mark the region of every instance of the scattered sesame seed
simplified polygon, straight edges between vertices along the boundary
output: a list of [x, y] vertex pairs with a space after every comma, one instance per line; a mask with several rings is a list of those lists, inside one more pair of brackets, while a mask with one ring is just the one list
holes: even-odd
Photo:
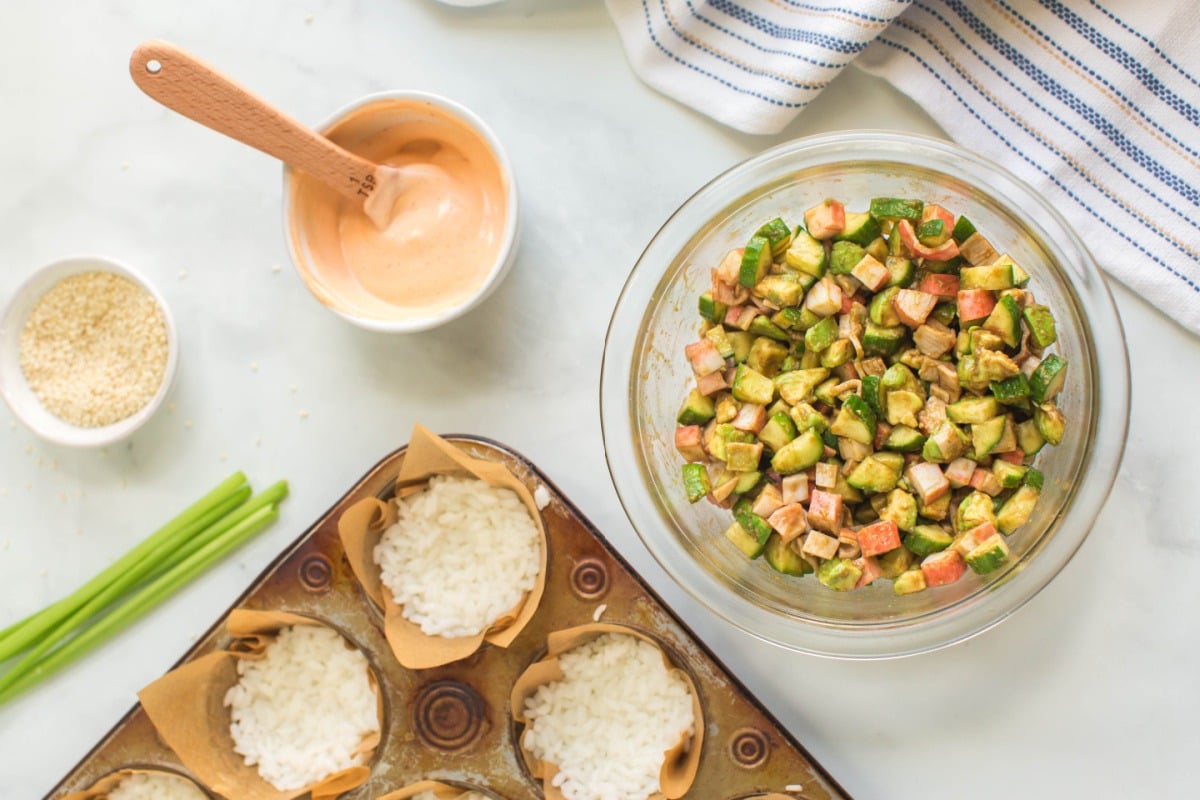
[[33, 449], [32, 445], [27, 445], [24, 450], [25, 454], [28, 455], [32, 455], [33, 451]]
[[540, 511], [549, 505], [551, 498], [549, 492], [544, 485], [539, 484], [533, 493], [533, 497], [536, 505]]
[[305, 24], [311, 24], [314, 20], [314, 16], [310, 14], [306, 16], [304, 20]]
[[45, 577], [49, 574], [47, 569], [43, 569], [39, 571], [39, 576], [41, 577]]
[[602, 616], [607, 609], [607, 604], [601, 603], [595, 610], [592, 617], [594, 622], [599, 621]]
[[11, 540], [6, 539], [0, 547], [0, 549], [7, 550], [11, 545]]
[[261, 435], [257, 435], [255, 439], [255, 445], [257, 446], [261, 446], [263, 440]]
[[63, 492], [59, 494], [59, 496], [60, 502], [65, 503], [63, 504], [67, 503], [67, 496], [65, 492]]
[[279, 273], [281, 270], [281, 266], [278, 264], [273, 264], [270, 270], [274, 273]]
[[77, 527], [75, 530], [76, 535], [83, 535], [84, 531], [85, 530], [81, 527]]
[[222, 453], [219, 458], [219, 460], [223, 462], [228, 460], [228, 454]]
[[193, 421], [191, 420], [186, 420], [183, 426], [187, 429], [191, 429], [193, 426]]
[[131, 162], [127, 161], [123, 161], [120, 166], [122, 171], [127, 171], [132, 167]]
[[259, 369], [259, 365], [258, 362], [251, 362], [249, 366], [250, 366], [251, 371], [255, 372], [257, 373]]
[[290, 385], [289, 386], [289, 392], [294, 393], [298, 392], [298, 387], [294, 384]]
[[119, 484], [121, 489], [125, 489], [127, 486], [127, 481], [125, 478], [121, 478]]
[[299, 416], [301, 419], [305, 419], [309, 417], [309, 412], [306, 410], [300, 410], [299, 412]]
[[185, 279], [188, 275], [188, 271], [185, 269], [181, 269], [178, 274], [179, 279]]
[[168, 404], [168, 412], [170, 413], [174, 413], [176, 409], [176, 403], [172, 402]]

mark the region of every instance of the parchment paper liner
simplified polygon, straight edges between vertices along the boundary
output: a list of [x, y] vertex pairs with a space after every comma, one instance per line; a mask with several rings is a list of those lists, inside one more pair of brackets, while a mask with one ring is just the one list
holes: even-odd
[[540, 539], [540, 560], [536, 582], [515, 607], [504, 614], [487, 630], [475, 636], [452, 638], [426, 635], [418, 625], [405, 619], [390, 590], [382, 584], [378, 565], [374, 561], [373, 552], [384, 531], [397, 520], [395, 505], [368, 497], [347, 508], [338, 522], [339, 535], [352, 570], [366, 593], [384, 612], [384, 633], [395, 656], [401, 665], [410, 669], [432, 668], [463, 659], [477, 651], [484, 641], [506, 649], [535, 614], [544, 590], [547, 568], [547, 537], [540, 512], [531, 494], [507, 467], [491, 461], [472, 458], [420, 425], [415, 425], [396, 483], [396, 498], [402, 498], [423, 490], [432, 475], [449, 475], [479, 478], [491, 486], [513, 489], [525, 505], [537, 527]]
[[375, 800], [409, 800], [423, 791], [432, 791], [438, 800], [457, 800], [473, 790], [451, 786], [436, 781], [426, 780], [408, 786], [378, 798]]
[[[543, 659], [529, 666], [515, 682], [510, 698], [510, 708], [515, 720], [526, 725], [524, 714], [525, 701], [541, 686], [564, 678], [557, 656], [567, 651], [589, 642], [605, 633], [626, 634], [650, 643], [660, 650], [664, 663], [670, 672], [683, 678], [691, 692], [694, 718], [693, 733], [689, 740], [686, 736], [674, 747], [666, 751], [660, 775], [661, 792], [654, 793], [646, 800], [675, 800], [683, 796], [690, 788], [698, 771], [705, 726], [698, 692], [688, 673], [672, 665], [657, 641], [637, 630], [620, 625], [605, 623], [593, 623], [553, 632], [547, 638], [548, 652]], [[524, 746], [523, 735], [517, 738], [521, 754], [532, 776], [542, 780], [546, 800], [565, 800], [560, 790], [551, 783], [559, 769], [554, 764], [536, 759]]]
[[[259, 658], [280, 629], [293, 625], [323, 625], [319, 620], [284, 612], [234, 609], [225, 623], [227, 632], [238, 641], [236, 651], [213, 652], [171, 671], [143, 689], [137, 696], [160, 737], [201, 782], [218, 794], [239, 800], [290, 800], [310, 792], [313, 800], [334, 798], [364, 783], [370, 775], [370, 766], [360, 765], [341, 770], [310, 786], [288, 791], [280, 791], [260, 776], [256, 768], [245, 764], [242, 756], [236, 753], [230, 730], [230, 713], [223, 700], [229, 688], [238, 680], [236, 661], [241, 658]], [[355, 753], [369, 756], [380, 743], [380, 733], [366, 737]], [[382, 731], [382, 695], [374, 671], [369, 669], [370, 684], [375, 694]]]
[[68, 794], [61, 798], [61, 800], [103, 800], [108, 797], [108, 793], [117, 788], [120, 782], [127, 777], [138, 774], [144, 774], [165, 775], [185, 781], [190, 784], [196, 785], [192, 779], [184, 775], [167, 770], [132, 768], [124, 768], [108, 774], [99, 780], [88, 789]]

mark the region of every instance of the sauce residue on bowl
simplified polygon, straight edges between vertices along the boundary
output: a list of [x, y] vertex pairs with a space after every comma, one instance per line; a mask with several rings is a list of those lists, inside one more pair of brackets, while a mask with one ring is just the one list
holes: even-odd
[[479, 292], [497, 265], [505, 239], [508, 179], [488, 142], [463, 119], [433, 103], [415, 98], [381, 98], [354, 109], [325, 129], [325, 135], [343, 147], [377, 163], [402, 168], [406, 178], [384, 227], [377, 226], [361, 207], [304, 173], [290, 172], [288, 221], [292, 250], [303, 278], [321, 302], [347, 314], [390, 320], [421, 317], [464, 304]]

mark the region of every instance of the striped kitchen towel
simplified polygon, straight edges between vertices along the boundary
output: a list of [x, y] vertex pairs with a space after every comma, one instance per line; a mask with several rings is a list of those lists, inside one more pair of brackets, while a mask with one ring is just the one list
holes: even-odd
[[748, 133], [780, 132], [849, 63], [886, 79], [925, 108], [954, 140], [1014, 171], [1064, 212], [1108, 272], [1195, 333], [1200, 333], [1200, 3], [1190, 0], [1151, 2], [1140, 0], [914, 0], [606, 0], [635, 71], [651, 86], [723, 123]]

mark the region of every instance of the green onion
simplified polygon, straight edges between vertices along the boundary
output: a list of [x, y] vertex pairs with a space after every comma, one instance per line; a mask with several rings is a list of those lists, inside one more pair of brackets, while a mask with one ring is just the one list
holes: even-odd
[[[82, 603], [70, 608], [83, 590], [45, 610], [55, 610], [55, 614], [38, 613], [3, 632], [6, 638], [16, 629], [24, 639], [31, 624], [37, 628], [41, 641], [0, 678], [0, 704], [17, 696], [137, 619], [279, 517], [277, 502], [288, 496], [287, 482], [279, 482], [247, 501], [248, 487], [233, 486], [233, 494], [216, 495], [216, 489], [150, 538], [156, 545], [147, 540], [117, 562], [130, 565], [130, 570], [102, 585], [95, 578], [84, 587], [95, 589]], [[150, 580], [110, 611], [68, 639], [79, 626], [127, 593], [148, 575]], [[164, 553], [168, 541], [175, 541], [175, 547]], [[100, 575], [113, 573], [112, 566]], [[172, 528], [170, 535], [162, 537], [162, 533]], [[209, 500], [208, 510], [200, 507]], [[228, 488], [228, 481], [217, 488]], [[139, 559], [130, 558], [136, 551]], [[186, 516], [187, 522], [176, 524]]]

